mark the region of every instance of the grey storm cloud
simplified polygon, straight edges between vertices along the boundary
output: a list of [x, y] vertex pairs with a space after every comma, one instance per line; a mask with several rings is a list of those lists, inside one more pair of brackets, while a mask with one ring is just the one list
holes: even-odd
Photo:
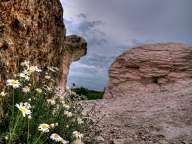
[[69, 34], [76, 34], [81, 35], [87, 40], [89, 45], [94, 46], [102, 45], [103, 44], [107, 42], [106, 35], [105, 33], [101, 31], [98, 27], [102, 25], [104, 25], [102, 21], [96, 20], [88, 20], [86, 14], [82, 13], [76, 16], [78, 22], [77, 23], [64, 18], [65, 19], [65, 23], [67, 27], [68, 33]]
[[[179, 42], [192, 43], [192, 11], [191, 13], [192, 0], [61, 0], [64, 7], [64, 14], [65, 24], [69, 34], [77, 34], [83, 36], [88, 42], [88, 54], [79, 61], [73, 64], [70, 71], [69, 82], [76, 82], [77, 84], [96, 89], [101, 89], [105, 86], [107, 79], [108, 68], [115, 58], [116, 57], [129, 48], [145, 43], [164, 42]], [[89, 74], [94, 73], [94, 76]]]
[[191, 27], [192, 23], [192, 15], [191, 10], [192, 0], [119, 0], [121, 1], [113, 0], [80, 0], [75, 2], [78, 10], [83, 11], [90, 17], [99, 19], [100, 20], [107, 24], [103, 29], [103, 30], [114, 38], [118, 34], [118, 40], [120, 40], [131, 37], [140, 37], [145, 36], [149, 39], [154, 37], [155, 34], [155, 39], [166, 40], [183, 40], [192, 35], [192, 31]]

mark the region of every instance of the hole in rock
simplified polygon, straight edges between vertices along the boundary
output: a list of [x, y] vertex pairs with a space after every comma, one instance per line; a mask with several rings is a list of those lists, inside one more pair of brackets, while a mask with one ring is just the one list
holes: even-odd
[[11, 24], [11, 26], [14, 31], [18, 31], [21, 27], [20, 21], [18, 19], [14, 18]]
[[156, 77], [153, 77], [152, 80], [153, 83], [158, 84], [158, 79], [160, 78]]
[[0, 47], [1, 50], [5, 50], [8, 49], [8, 45], [9, 44], [5, 43]]

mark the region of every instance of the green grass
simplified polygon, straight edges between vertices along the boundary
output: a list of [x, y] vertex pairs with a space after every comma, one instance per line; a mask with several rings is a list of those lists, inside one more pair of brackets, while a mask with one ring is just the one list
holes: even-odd
[[[0, 91], [0, 144], [41, 144], [54, 143], [54, 140], [52, 136], [56, 133], [60, 138], [57, 140], [60, 142], [67, 141], [71, 143], [77, 141], [83, 141], [88, 144], [88, 143], [93, 144], [93, 136], [95, 136], [97, 132], [96, 132], [94, 127], [94, 123], [87, 113], [84, 113], [84, 108], [83, 104], [79, 103], [79, 99], [75, 99], [75, 95], [71, 100], [71, 91], [67, 91], [64, 96], [62, 91], [57, 90], [56, 83], [53, 78], [58, 73], [53, 68], [49, 69], [41, 71], [37, 67], [32, 65], [28, 62], [25, 62], [25, 65], [21, 65], [21, 72], [17, 73], [13, 78], [9, 79], [5, 82], [4, 89]], [[35, 80], [39, 76], [43, 77], [41, 80]], [[43, 124], [48, 126], [46, 127], [42, 127]], [[46, 76], [51, 78], [44, 78]], [[25, 90], [27, 86], [28, 90]]]
[[75, 88], [71, 90], [75, 92], [76, 92], [77, 95], [84, 96], [89, 100], [91, 100], [102, 99], [103, 97], [104, 91], [89, 90], [89, 89], [82, 87], [78, 88]]

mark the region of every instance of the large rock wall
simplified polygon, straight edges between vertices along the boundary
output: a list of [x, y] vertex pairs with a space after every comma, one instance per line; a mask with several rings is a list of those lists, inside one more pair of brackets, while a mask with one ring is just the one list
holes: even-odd
[[168, 43], [166, 44], [155, 44], [145, 45], [130, 49], [126, 52], [118, 57], [115, 61], [111, 66], [109, 72], [109, 80], [107, 88], [105, 94], [105, 98], [121, 97], [124, 96], [137, 95], [145, 93], [151, 93], [168, 92], [166, 91], [172, 92], [181, 89], [189, 84], [192, 80], [192, 46], [182, 44], [172, 43]]
[[[66, 32], [65, 27], [63, 21], [63, 10], [61, 4], [59, 0], [1, 0], [0, 3], [0, 70], [1, 68], [0, 77], [3, 80], [12, 76], [18, 69], [18, 65], [21, 61], [26, 60], [30, 60], [34, 64], [39, 66], [44, 67], [49, 65], [58, 67], [59, 71], [58, 75], [55, 79], [58, 83], [63, 89], [65, 88], [69, 66], [73, 59], [70, 48], [70, 44], [73, 44], [68, 42], [67, 49], [65, 45]], [[80, 51], [86, 52], [86, 45], [82, 45]], [[83, 54], [75, 56], [78, 57], [83, 56], [81, 55]], [[73, 52], [75, 53], [72, 46]]]

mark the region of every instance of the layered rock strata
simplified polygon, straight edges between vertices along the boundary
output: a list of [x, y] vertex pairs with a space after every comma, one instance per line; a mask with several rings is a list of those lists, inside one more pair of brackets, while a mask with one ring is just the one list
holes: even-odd
[[111, 66], [109, 72], [109, 80], [107, 88], [104, 97], [107, 98], [120, 97], [125, 96], [136, 95], [146, 93], [173, 92], [186, 86], [192, 81], [192, 47], [184, 44], [170, 43], [165, 44], [157, 44], [145, 45], [130, 49], [126, 52], [119, 56]]

